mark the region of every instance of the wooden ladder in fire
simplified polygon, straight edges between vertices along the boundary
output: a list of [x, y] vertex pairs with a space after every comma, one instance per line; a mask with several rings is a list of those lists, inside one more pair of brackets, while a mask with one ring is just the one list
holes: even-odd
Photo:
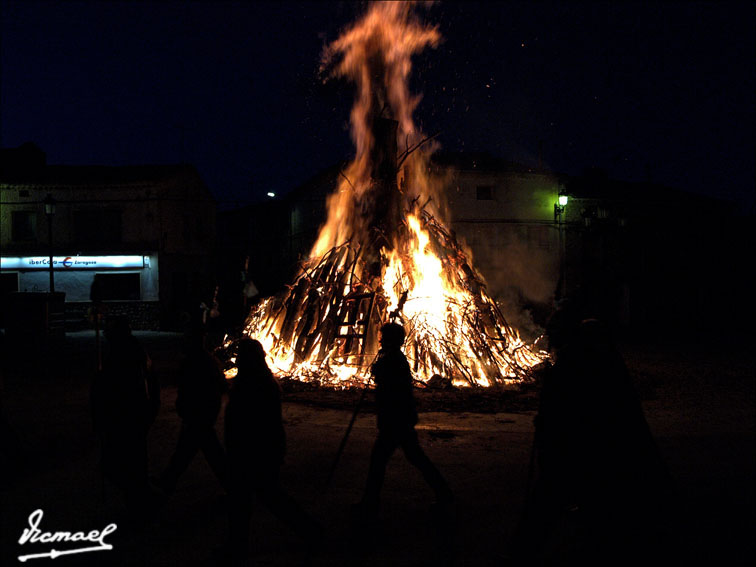
[[[336, 340], [342, 341], [344, 353], [364, 355], [375, 298], [375, 292], [350, 295], [345, 298], [341, 315], [337, 324]], [[359, 353], [352, 352], [355, 340], [359, 341]]]

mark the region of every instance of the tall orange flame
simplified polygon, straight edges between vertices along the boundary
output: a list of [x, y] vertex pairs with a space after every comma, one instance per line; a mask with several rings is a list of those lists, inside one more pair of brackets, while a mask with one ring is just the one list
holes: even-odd
[[[347, 30], [323, 51], [321, 71], [333, 76], [344, 77], [356, 85], [356, 93], [351, 115], [351, 134], [356, 150], [356, 157], [347, 168], [336, 192], [328, 200], [328, 220], [322, 228], [311, 255], [315, 257], [355, 236], [355, 231], [364, 231], [366, 227], [358, 221], [362, 216], [355, 209], [374, 183], [375, 149], [374, 123], [377, 118], [388, 116], [398, 121], [397, 139], [404, 142], [405, 148], [413, 146], [422, 139], [422, 134], [414, 125], [411, 115], [422, 97], [409, 93], [408, 81], [412, 66], [412, 56], [428, 46], [436, 47], [442, 38], [437, 28], [425, 26], [414, 16], [411, 2], [378, 2], [371, 5], [366, 15]], [[430, 197], [431, 184], [412, 184], [411, 188], [428, 194], [422, 197]], [[424, 165], [420, 159], [410, 159], [406, 171]]]
[[419, 381], [425, 382], [438, 375], [458, 385], [488, 386], [522, 378], [530, 368], [544, 360], [546, 354], [523, 342], [486, 292], [482, 279], [470, 265], [470, 258], [441, 221], [444, 179], [429, 168], [430, 144], [420, 147], [426, 139], [413, 123], [412, 114], [421, 98], [410, 94], [408, 84], [413, 55], [442, 41], [438, 28], [422, 24], [409, 2], [379, 2], [371, 4], [366, 14], [323, 51], [321, 70], [330, 76], [344, 77], [357, 86], [351, 117], [351, 132], [357, 155], [343, 173], [335, 192], [328, 198], [328, 215], [310, 255], [292, 286], [285, 292], [256, 306], [247, 319], [245, 333], [261, 341], [279, 373], [335, 385], [365, 382], [368, 366], [377, 349], [377, 327], [389, 320], [401, 320], [409, 334], [404, 349]]

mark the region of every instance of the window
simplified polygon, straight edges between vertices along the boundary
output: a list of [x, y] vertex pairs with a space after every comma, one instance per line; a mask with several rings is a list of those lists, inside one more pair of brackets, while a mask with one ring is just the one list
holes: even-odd
[[120, 273], [99, 273], [95, 274], [95, 280], [94, 284], [97, 288], [101, 300], [141, 300], [140, 273]]
[[98, 245], [107, 245], [120, 244], [122, 240], [121, 231], [121, 211], [114, 209], [87, 209], [74, 212], [74, 236], [76, 244], [81, 245], [90, 245], [94, 243]]
[[182, 229], [183, 241], [185, 245], [190, 246], [192, 241], [192, 220], [190, 215], [183, 215], [182, 224]]
[[37, 239], [37, 212], [33, 211], [13, 211], [11, 219], [12, 227], [11, 231], [13, 241], [32, 241]]
[[6, 324], [5, 314], [9, 312], [11, 298], [10, 294], [18, 291], [19, 278], [18, 277], [18, 272], [0, 272], [0, 326], [4, 326]]
[[2, 272], [0, 275], [0, 296], [4, 298], [9, 293], [18, 291], [18, 272]]
[[171, 282], [172, 288], [172, 298], [175, 306], [184, 306], [188, 300], [189, 290], [187, 272], [178, 271], [173, 273]]
[[205, 242], [207, 235], [206, 236], [205, 224], [201, 218], [195, 218], [195, 231], [197, 238], [198, 242]]
[[493, 186], [477, 186], [476, 191], [477, 200], [493, 200]]

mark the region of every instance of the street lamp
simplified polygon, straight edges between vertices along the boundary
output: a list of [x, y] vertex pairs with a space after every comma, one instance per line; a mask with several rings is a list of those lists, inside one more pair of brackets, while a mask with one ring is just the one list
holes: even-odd
[[554, 205], [554, 221], [557, 225], [558, 231], [559, 261], [559, 282], [557, 292], [561, 298], [565, 297], [567, 290], [566, 275], [566, 236], [564, 233], [565, 226], [563, 217], [569, 198], [564, 189], [561, 189], [558, 194], [557, 202]]
[[559, 192], [557, 201], [554, 205], [554, 218], [555, 222], [559, 222], [562, 220], [560, 216], [564, 214], [566, 206], [568, 202], [569, 198], [567, 194], [561, 191]]
[[56, 201], [49, 192], [44, 200], [44, 209], [48, 222], [49, 261], [49, 290], [51, 294], [55, 292], [54, 282], [53, 259], [53, 229], [52, 231], [53, 217], [55, 215]]

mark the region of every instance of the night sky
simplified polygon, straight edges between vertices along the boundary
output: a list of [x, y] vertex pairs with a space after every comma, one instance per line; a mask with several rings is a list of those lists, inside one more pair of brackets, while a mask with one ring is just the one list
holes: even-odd
[[[324, 84], [318, 73], [320, 50], [363, 10], [364, 5], [348, 3], [114, 2], [47, 2], [2, 0], [1, 49], [1, 146], [10, 148], [32, 140], [47, 153], [48, 163], [117, 165], [188, 162], [195, 165], [223, 208], [263, 200], [268, 190], [283, 194], [327, 166], [352, 155], [347, 122], [353, 94], [350, 85], [334, 81]], [[541, 142], [545, 164], [556, 171], [576, 175], [588, 167], [601, 167], [620, 180], [646, 180], [735, 200], [743, 211], [754, 211], [755, 8], [753, 3], [443, 3], [418, 10], [425, 21], [438, 24], [445, 42], [415, 58], [412, 90], [425, 93], [415, 120], [426, 133], [442, 132], [438, 140], [447, 151], [486, 151], [503, 158], [536, 166]]]

